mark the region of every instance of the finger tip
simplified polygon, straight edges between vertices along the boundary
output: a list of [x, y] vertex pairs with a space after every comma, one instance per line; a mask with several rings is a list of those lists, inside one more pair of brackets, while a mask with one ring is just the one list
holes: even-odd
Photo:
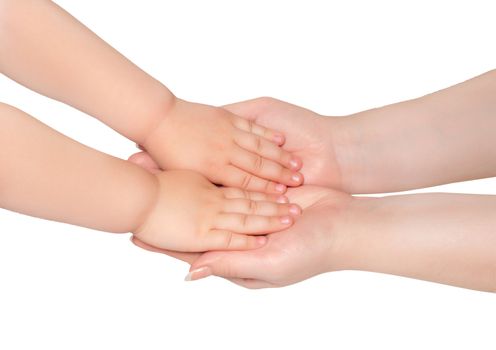
[[284, 144], [285, 140], [285, 136], [283, 134], [279, 133], [274, 133], [273, 138], [273, 142], [280, 146]]
[[267, 242], [267, 237], [265, 236], [259, 236], [255, 238], [256, 244], [257, 242], [257, 247], [259, 247], [264, 246]]
[[303, 174], [299, 173], [296, 173], [292, 174], [291, 179], [291, 183], [292, 181], [293, 186], [298, 186], [303, 184], [304, 180]]
[[302, 211], [301, 207], [299, 205], [295, 204], [291, 204], [289, 208], [289, 212], [293, 215], [301, 215]]
[[287, 188], [287, 186], [283, 184], [279, 183], [274, 186], [274, 189], [277, 194], [278, 193], [282, 194], [286, 192]]
[[300, 170], [301, 169], [303, 164], [302, 160], [298, 157], [294, 156], [293, 155], [289, 162], [290, 169], [296, 171]]
[[285, 225], [286, 226], [291, 225], [293, 222], [293, 218], [290, 216], [282, 216], [280, 219], [281, 224]]

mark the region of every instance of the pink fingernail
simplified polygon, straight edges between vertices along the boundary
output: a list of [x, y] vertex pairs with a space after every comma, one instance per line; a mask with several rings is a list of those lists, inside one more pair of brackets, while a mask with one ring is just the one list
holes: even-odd
[[289, 163], [290, 163], [291, 168], [296, 169], [299, 167], [299, 161], [297, 159], [293, 158], [292, 158]]
[[286, 186], [282, 184], [278, 184], [275, 186], [275, 190], [278, 192], [284, 193], [286, 190]]
[[291, 178], [294, 182], [299, 183], [301, 182], [301, 175], [298, 173], [294, 174], [291, 177]]
[[282, 218], [281, 216], [281, 220], [280, 218], [282, 224], [291, 224], [292, 220], [290, 216], [283, 216]]
[[284, 142], [284, 136], [281, 134], [274, 134], [273, 138], [274, 142], [280, 145], [281, 144]]
[[276, 199], [277, 204], [278, 203], [284, 204], [289, 202], [288, 198], [285, 196], [282, 195], [280, 196]]
[[212, 270], [208, 267], [203, 267], [192, 270], [186, 276], [184, 280], [187, 281], [193, 281], [208, 277], [212, 275]]
[[291, 205], [289, 209], [289, 212], [294, 215], [299, 215], [301, 214], [301, 210], [299, 206], [295, 205]]
[[267, 237], [263, 236], [258, 236], [256, 239], [257, 243], [261, 246], [266, 244], [267, 240]]

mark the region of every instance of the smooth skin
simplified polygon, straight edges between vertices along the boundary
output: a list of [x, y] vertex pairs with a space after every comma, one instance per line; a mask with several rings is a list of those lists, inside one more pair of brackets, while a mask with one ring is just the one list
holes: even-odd
[[23, 85], [42, 94], [70, 105], [96, 118], [143, 147], [163, 169], [173, 170], [182, 169], [198, 171], [214, 183], [242, 188], [251, 191], [263, 191], [269, 193], [284, 193], [287, 186], [297, 186], [303, 184], [303, 175], [297, 171], [302, 167], [301, 159], [280, 148], [286, 139], [283, 134], [256, 124], [239, 117], [224, 109], [193, 103], [177, 98], [161, 83], [144, 72], [57, 5], [49, 0], [0, 0], [0, 72]]
[[141, 248], [174, 256], [192, 264], [187, 280], [195, 280], [214, 275], [224, 277], [246, 288], [262, 288], [286, 286], [323, 273], [341, 270], [356, 270], [386, 273], [485, 291], [496, 292], [496, 256], [493, 251], [496, 246], [496, 218], [493, 214], [496, 209], [496, 196], [447, 194], [442, 193], [389, 196], [379, 198], [353, 197], [348, 194], [327, 188], [306, 185], [299, 188], [288, 190], [289, 199], [303, 207], [303, 214], [292, 227], [284, 231], [270, 234], [266, 245], [258, 249], [242, 252], [209, 252], [202, 254], [185, 254], [161, 250], [143, 243], [134, 236], [133, 242]]
[[0, 103], [0, 157], [2, 164], [0, 175], [0, 207], [29, 215], [110, 232], [131, 232], [143, 242], [160, 248], [194, 252], [214, 249], [229, 250], [255, 249], [266, 243], [266, 238], [254, 236], [288, 228], [302, 211], [297, 205], [287, 203], [287, 198], [283, 196], [249, 192], [234, 188], [219, 188], [197, 173], [188, 170], [162, 171], [149, 172], [136, 165], [89, 148], [61, 134], [16, 108]]
[[[342, 191], [307, 185], [288, 191], [289, 198], [302, 206], [304, 213], [294, 226], [284, 232], [271, 234], [267, 245], [252, 252], [210, 252], [203, 254], [185, 254], [157, 249], [133, 237], [133, 242], [143, 248], [168, 254], [192, 263], [188, 279], [193, 280], [212, 275], [226, 277], [243, 286], [253, 288], [281, 286], [297, 282], [323, 272], [348, 269], [388, 273], [486, 291], [496, 292], [496, 220], [493, 214], [496, 209], [496, 196], [447, 194], [421, 194], [372, 198], [353, 197]], [[376, 192], [395, 191], [496, 175], [496, 99], [496, 70], [449, 88], [417, 99], [363, 112], [345, 118], [324, 118], [308, 110], [269, 98], [262, 98], [225, 107], [236, 113], [267, 127], [279, 128], [289, 137], [284, 147], [302, 158], [305, 165], [303, 171], [306, 182], [330, 186], [351, 192]], [[131, 156], [130, 160], [150, 169], [157, 166], [145, 152]]]
[[287, 139], [283, 148], [302, 159], [305, 165], [302, 171], [306, 184], [330, 187], [353, 194], [395, 192], [456, 182], [496, 176], [496, 149], [494, 141], [496, 137], [496, 69], [474, 78], [437, 92], [415, 99], [357, 113], [343, 117], [327, 117], [297, 106], [271, 98], [261, 98], [229, 105], [224, 108], [257, 124], [283, 132]]

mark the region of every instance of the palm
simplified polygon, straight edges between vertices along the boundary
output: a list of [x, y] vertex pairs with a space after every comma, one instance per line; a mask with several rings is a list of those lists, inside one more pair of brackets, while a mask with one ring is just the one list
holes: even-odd
[[282, 132], [286, 138], [284, 146], [286, 150], [300, 157], [303, 162], [302, 172], [305, 177], [305, 184], [342, 188], [339, 170], [334, 152], [332, 130], [323, 117], [309, 110], [281, 101], [269, 98], [261, 98], [224, 107], [238, 115], [253, 120], [258, 124]]
[[215, 273], [232, 278], [234, 282], [252, 288], [281, 286], [291, 284], [338, 267], [337, 262], [339, 258], [335, 250], [337, 237], [333, 234], [334, 226], [353, 197], [345, 193], [326, 188], [305, 185], [301, 187], [288, 190], [288, 197], [304, 208], [304, 213], [290, 229], [269, 235], [269, 241], [264, 247], [255, 250], [239, 252], [206, 252], [193, 263], [192, 267], [207, 265], [212, 266]]

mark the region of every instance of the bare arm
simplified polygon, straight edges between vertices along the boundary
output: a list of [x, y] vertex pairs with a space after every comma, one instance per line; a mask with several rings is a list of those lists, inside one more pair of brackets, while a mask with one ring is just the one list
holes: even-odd
[[265, 243], [265, 237], [258, 238], [252, 235], [274, 232], [290, 226], [293, 222], [293, 215], [299, 215], [300, 210], [298, 206], [287, 204], [286, 198], [258, 193], [250, 193], [232, 188], [218, 188], [199, 174], [191, 171], [169, 171], [152, 174], [134, 164], [115, 158], [82, 145], [50, 128], [19, 110], [4, 104], [0, 104], [0, 159], [2, 163], [0, 174], [0, 207], [33, 216], [111, 232], [132, 232], [141, 239], [159, 247], [184, 251], [205, 251], [211, 249], [245, 249], [256, 248]]
[[43, 0], [0, 0], [0, 71], [14, 80], [40, 93], [73, 106], [97, 118], [122, 134], [139, 143], [143, 143], [147, 135], [159, 122], [162, 112], [168, 108], [174, 97], [165, 86], [144, 72], [97, 36], [68, 13], [51, 1]]
[[188, 102], [177, 98], [162, 84], [144, 72], [53, 2], [46, 0], [0, 0], [0, 72], [37, 92], [71, 105], [97, 118], [123, 135], [145, 147], [162, 169], [186, 169], [200, 172], [214, 183], [273, 193], [283, 193], [287, 186], [299, 186], [304, 178], [298, 172], [302, 162], [277, 146], [285, 141], [280, 133], [257, 126], [222, 109]]
[[469, 288], [496, 292], [496, 219], [494, 215], [496, 211], [496, 196], [482, 195], [442, 194], [437, 193], [394, 196], [358, 201], [354, 204], [356, 210], [352, 217], [357, 220], [346, 233], [349, 239], [348, 260], [344, 260], [344, 268], [378, 272], [399, 275]]
[[343, 183], [343, 189], [353, 193], [390, 192], [425, 187], [447, 183], [496, 176], [496, 69], [460, 84], [420, 98], [358, 113], [350, 117], [329, 120], [337, 129], [336, 155], [341, 168]]
[[0, 104], [0, 157], [2, 164], [0, 175], [0, 207], [34, 216], [112, 232], [131, 232], [139, 227], [153, 204], [157, 194], [157, 182], [154, 176], [135, 165], [89, 148], [59, 133], [19, 110], [4, 104]]
[[[447, 194], [420, 194], [371, 198], [357, 198], [344, 193], [321, 187], [304, 186], [288, 192], [289, 198], [304, 207], [303, 214], [292, 227], [283, 232], [271, 234], [265, 247], [249, 252], [207, 252], [201, 256], [162, 251], [192, 263], [189, 279], [199, 279], [212, 274], [232, 279], [236, 283], [252, 288], [277, 287], [295, 283], [321, 273], [340, 270], [359, 270], [393, 274], [479, 290], [496, 292], [496, 217], [496, 196]], [[134, 238], [134, 242], [145, 249], [161, 251]]]

